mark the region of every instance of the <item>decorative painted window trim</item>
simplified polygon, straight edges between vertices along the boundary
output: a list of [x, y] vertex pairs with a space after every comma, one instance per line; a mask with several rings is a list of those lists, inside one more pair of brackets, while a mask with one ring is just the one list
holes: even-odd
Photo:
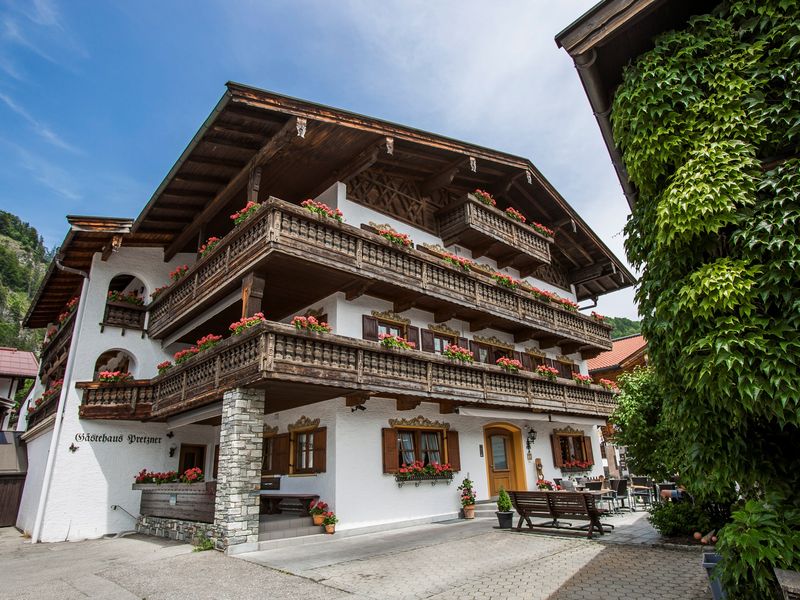
[[461, 332], [451, 328], [443, 324], [428, 324], [428, 329], [434, 332], [458, 338], [461, 337]]
[[313, 420], [305, 416], [301, 416], [295, 423], [288, 425], [288, 431], [291, 432], [319, 429], [320, 419], [318, 418]]
[[557, 361], [565, 364], [576, 365], [575, 361], [567, 356], [563, 355], [558, 355], [556, 358]]
[[277, 425], [275, 426], [270, 426], [265, 424], [263, 433], [263, 437], [272, 437], [278, 434], [279, 429]]
[[546, 353], [537, 348], [529, 347], [524, 349], [524, 352], [529, 355], [541, 359], [546, 358]]
[[383, 312], [374, 310], [371, 313], [372, 316], [380, 320], [385, 321], [392, 322], [396, 324], [406, 326], [410, 326], [411, 320], [391, 311], [387, 311]]
[[553, 432], [554, 435], [574, 435], [578, 434], [582, 436], [587, 435], [585, 431], [581, 429], [577, 429], [570, 426], [567, 426], [561, 429], [554, 429]]
[[450, 430], [450, 424], [442, 421], [433, 421], [421, 415], [408, 419], [389, 419], [389, 424], [392, 429], [403, 428], [419, 428], [442, 429], [446, 431]]
[[487, 337], [477, 336], [472, 336], [475, 343], [487, 345], [496, 347], [504, 349], [513, 352], [514, 350], [514, 345], [503, 341], [499, 339], [495, 336]]

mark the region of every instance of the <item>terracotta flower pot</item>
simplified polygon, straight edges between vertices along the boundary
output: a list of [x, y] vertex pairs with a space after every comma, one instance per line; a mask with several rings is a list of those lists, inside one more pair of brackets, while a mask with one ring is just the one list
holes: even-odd
[[321, 514], [313, 514], [312, 517], [313, 521], [313, 525], [318, 526], [322, 525], [323, 524], [324, 516]]
[[334, 534], [335, 532], [335, 526], [334, 524], [324, 525], [325, 529], [325, 532], [328, 534]]
[[473, 505], [465, 505], [467, 506], [463, 506], [464, 518], [467, 519], [474, 519], [475, 506]]

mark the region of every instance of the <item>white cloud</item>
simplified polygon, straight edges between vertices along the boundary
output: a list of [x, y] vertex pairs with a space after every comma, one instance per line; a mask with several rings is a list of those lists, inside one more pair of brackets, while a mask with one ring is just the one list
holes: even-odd
[[76, 202], [83, 197], [79, 184], [70, 172], [40, 156], [14, 144], [6, 143], [15, 150], [19, 166], [30, 172], [34, 180], [44, 187], [71, 202]]
[[59, 148], [73, 153], [80, 154], [81, 150], [67, 142], [46, 125], [34, 117], [23, 107], [14, 101], [11, 97], [4, 93], [0, 93], [0, 99], [14, 112], [21, 117], [27, 122], [37, 135], [52, 145]]

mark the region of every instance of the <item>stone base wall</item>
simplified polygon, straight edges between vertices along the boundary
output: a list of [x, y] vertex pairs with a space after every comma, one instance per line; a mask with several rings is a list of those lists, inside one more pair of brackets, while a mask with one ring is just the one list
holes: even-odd
[[141, 516], [137, 522], [136, 527], [137, 533], [195, 544], [199, 543], [201, 537], [205, 537], [215, 541], [215, 547], [223, 549], [220, 543], [220, 536], [218, 528], [214, 524], [150, 516]]

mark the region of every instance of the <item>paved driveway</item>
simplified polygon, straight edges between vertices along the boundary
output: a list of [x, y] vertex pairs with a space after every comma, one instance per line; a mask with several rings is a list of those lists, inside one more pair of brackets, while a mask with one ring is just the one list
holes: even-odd
[[0, 598], [17, 600], [106, 598], [115, 600], [222, 599], [276, 598], [309, 600], [430, 598], [439, 600], [459, 598], [605, 600], [639, 598], [710, 599], [698, 551], [668, 549], [646, 545], [646, 523], [634, 519], [636, 535], [625, 534], [625, 526], [606, 538], [610, 541], [639, 540], [638, 545], [589, 541], [584, 538], [498, 531], [493, 518], [429, 525], [376, 534], [349, 537], [327, 536], [305, 540], [312, 543], [241, 555], [245, 561], [212, 552], [193, 553], [189, 545], [140, 536], [82, 542], [31, 545], [14, 528], [0, 528]]

